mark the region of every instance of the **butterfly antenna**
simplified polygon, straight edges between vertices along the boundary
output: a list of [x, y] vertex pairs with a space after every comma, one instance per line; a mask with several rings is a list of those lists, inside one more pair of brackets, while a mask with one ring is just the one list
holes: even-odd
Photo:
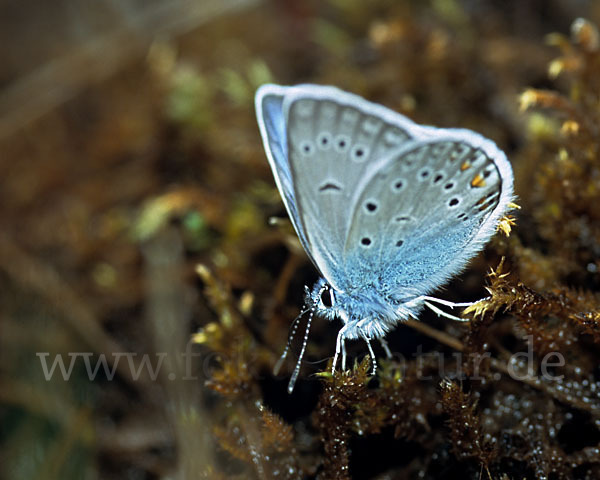
[[304, 336], [301, 351], [299, 356], [294, 370], [289, 382], [288, 387], [288, 393], [291, 394], [295, 385], [295, 384], [300, 372], [301, 363], [307, 346], [311, 323], [321, 297], [322, 293], [329, 288], [327, 285], [323, 285], [319, 292], [316, 296], [310, 309], [305, 311], [310, 311]]
[[[274, 367], [273, 372], [274, 375], [278, 375], [279, 372], [290, 350], [293, 339], [297, 331], [298, 327], [298, 323], [302, 316], [310, 311], [309, 309], [303, 309], [300, 313], [294, 320], [291, 325], [290, 330], [288, 334], [288, 340], [284, 350]], [[307, 306], [305, 304], [303, 308]]]
[[291, 394], [294, 388], [297, 379], [299, 375], [302, 361], [306, 348], [308, 340], [309, 333], [312, 320], [315, 310], [316, 306], [314, 306], [310, 311], [304, 336], [301, 351], [299, 356], [294, 370], [289, 382], [288, 387], [288, 393]]

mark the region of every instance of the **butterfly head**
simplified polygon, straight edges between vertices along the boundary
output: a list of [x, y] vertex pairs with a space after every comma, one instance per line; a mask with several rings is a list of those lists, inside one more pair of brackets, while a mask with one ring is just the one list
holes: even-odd
[[381, 338], [399, 321], [417, 313], [416, 307], [408, 307], [405, 303], [388, 298], [381, 293], [381, 289], [370, 286], [366, 286], [348, 292], [337, 290], [324, 279], [320, 279], [311, 289], [305, 287], [305, 313], [310, 312], [331, 321], [338, 318], [348, 327], [345, 331], [345, 338], [351, 339], [364, 338]]
[[316, 282], [312, 289], [305, 287], [305, 299], [307, 307], [318, 315], [330, 320], [340, 315], [339, 306], [339, 302], [337, 302], [337, 297], [336, 292], [332, 286], [324, 279], [321, 279]]

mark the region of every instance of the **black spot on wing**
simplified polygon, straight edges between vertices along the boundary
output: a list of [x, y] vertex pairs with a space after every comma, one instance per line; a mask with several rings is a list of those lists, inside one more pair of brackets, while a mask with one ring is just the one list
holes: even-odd
[[326, 182], [320, 187], [319, 188], [319, 192], [334, 191], [340, 191], [342, 190], [342, 186], [332, 182]]

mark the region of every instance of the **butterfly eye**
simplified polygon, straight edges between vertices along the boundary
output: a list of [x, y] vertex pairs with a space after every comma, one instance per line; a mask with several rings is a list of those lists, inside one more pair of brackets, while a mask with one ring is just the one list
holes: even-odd
[[334, 149], [339, 153], [343, 153], [347, 151], [350, 145], [350, 138], [345, 135], [338, 135], [335, 140]]
[[300, 146], [300, 150], [303, 155], [306, 156], [311, 156], [314, 152], [314, 146], [311, 142], [307, 141], [304, 141]]
[[327, 132], [322, 132], [317, 138], [317, 145], [320, 149], [324, 150], [330, 148], [332, 143], [331, 135]]
[[330, 288], [324, 288], [322, 292], [321, 293], [320, 299], [323, 306], [327, 308], [331, 308], [333, 305], [333, 298], [332, 293]]

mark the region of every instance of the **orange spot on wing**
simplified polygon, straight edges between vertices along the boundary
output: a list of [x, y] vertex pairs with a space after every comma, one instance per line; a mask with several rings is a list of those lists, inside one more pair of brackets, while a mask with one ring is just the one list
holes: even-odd
[[464, 161], [466, 162], [463, 162], [460, 168], [462, 172], [463, 171], [466, 170], [471, 167], [471, 165], [469, 161]]
[[487, 184], [486, 183], [483, 177], [478, 173], [473, 179], [471, 182], [471, 186], [474, 187], [483, 187]]

